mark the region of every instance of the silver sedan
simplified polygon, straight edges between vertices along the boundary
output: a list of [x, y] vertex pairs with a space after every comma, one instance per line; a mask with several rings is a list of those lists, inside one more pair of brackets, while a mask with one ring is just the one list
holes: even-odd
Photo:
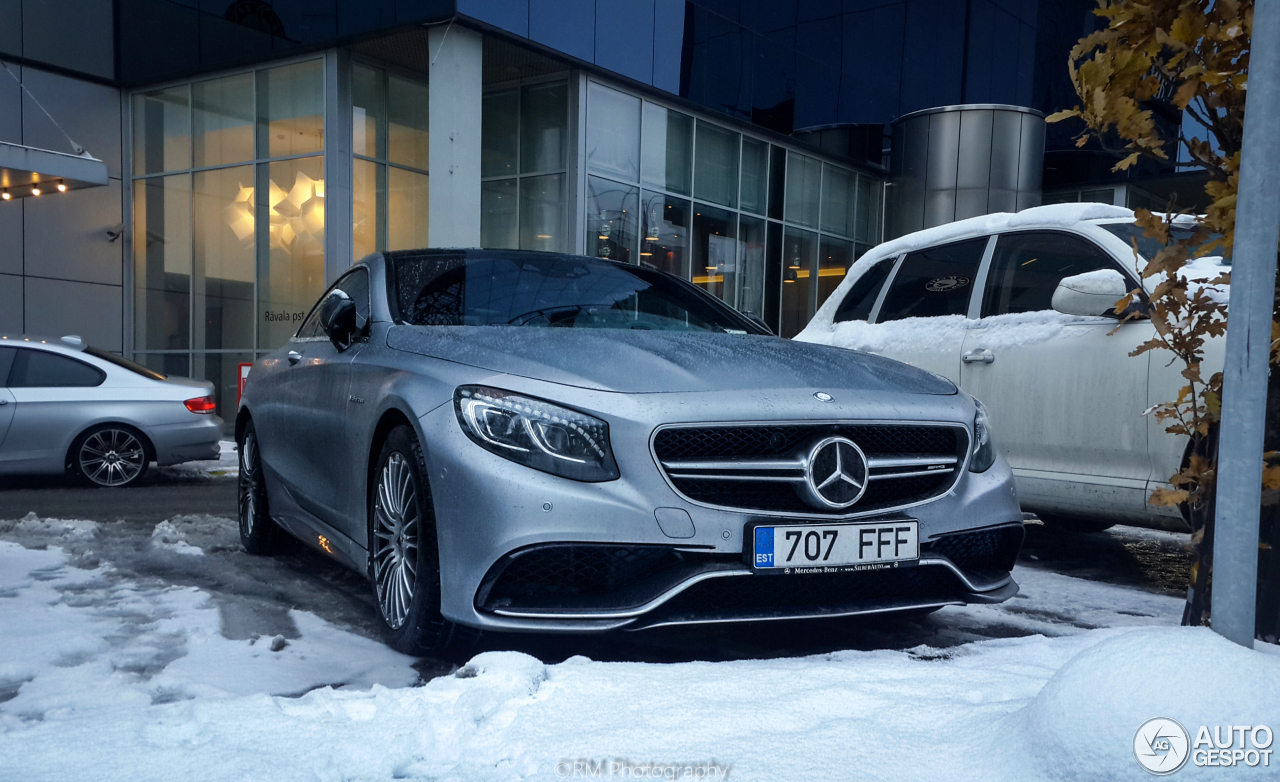
[[0, 335], [0, 474], [55, 474], [69, 472], [94, 485], [117, 488], [136, 484], [153, 460], [160, 466], [219, 457], [222, 421], [214, 414], [213, 384], [184, 378], [170, 378], [112, 354], [84, 344], [78, 336], [49, 339], [18, 335]]
[[784, 340], [684, 280], [645, 268], [581, 257], [512, 251], [418, 250], [373, 255], [344, 274], [311, 311], [292, 340], [251, 369], [235, 424], [240, 451], [240, 531], [247, 551], [269, 553], [286, 532], [369, 577], [390, 645], [409, 653], [439, 653], [478, 629], [591, 632], [680, 624], [812, 618], [1004, 601], [1018, 591], [1009, 574], [1024, 534], [1010, 469], [994, 450], [983, 407], [944, 378], [875, 355]]

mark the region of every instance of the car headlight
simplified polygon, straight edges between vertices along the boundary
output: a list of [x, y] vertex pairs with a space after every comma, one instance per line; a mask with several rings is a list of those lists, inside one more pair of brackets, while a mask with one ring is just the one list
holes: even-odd
[[973, 472], [984, 472], [992, 466], [996, 457], [996, 451], [992, 440], [988, 415], [985, 406], [978, 400], [974, 398], [976, 409], [973, 430], [974, 440], [973, 453], [969, 465], [969, 470]]
[[455, 394], [455, 411], [461, 427], [473, 442], [498, 455], [531, 468], [579, 481], [598, 482], [618, 479], [619, 472], [610, 447], [607, 422], [542, 400], [490, 387], [468, 385], [459, 387]]

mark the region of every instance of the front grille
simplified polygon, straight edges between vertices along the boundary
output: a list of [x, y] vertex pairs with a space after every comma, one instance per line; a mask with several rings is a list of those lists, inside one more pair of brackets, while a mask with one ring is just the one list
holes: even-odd
[[780, 616], [836, 614], [887, 607], [961, 600], [965, 591], [951, 571], [935, 566], [920, 566], [856, 573], [795, 575], [776, 575], [710, 579], [693, 585], [662, 606], [661, 617], [669, 621], [687, 621], [722, 617], [763, 618]]
[[781, 456], [825, 436], [840, 435], [853, 440], [868, 455], [957, 454], [958, 439], [964, 438], [960, 427], [944, 426], [822, 424], [818, 425], [777, 425], [697, 427], [671, 427], [660, 430], [654, 438], [653, 448], [659, 460], [710, 458], [741, 458]]
[[[675, 489], [690, 500], [718, 507], [784, 514], [818, 515], [837, 517], [881, 511], [911, 505], [945, 494], [955, 483], [968, 446], [968, 431], [958, 425], [867, 424], [812, 424], [673, 426], [660, 429], [653, 438], [653, 452]], [[812, 444], [827, 436], [843, 436], [856, 443], [868, 459], [870, 483], [859, 501], [847, 509], [816, 509], [804, 500], [797, 487], [803, 480], [803, 460]]]
[[1024, 538], [1024, 530], [1021, 524], [1010, 524], [996, 527], [944, 535], [922, 545], [922, 553], [944, 555], [954, 564], [964, 570], [975, 574], [991, 576], [1007, 574], [1013, 568]]

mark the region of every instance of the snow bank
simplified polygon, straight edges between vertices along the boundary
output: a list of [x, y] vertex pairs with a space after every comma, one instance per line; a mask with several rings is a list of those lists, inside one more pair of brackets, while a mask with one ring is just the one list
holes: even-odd
[[[29, 519], [0, 523], [4, 538], [20, 534], [29, 547], [0, 539], [0, 779], [43, 780], [380, 780], [398, 778], [488, 782], [567, 779], [575, 762], [666, 770], [716, 766], [731, 780], [981, 780], [993, 782], [1147, 778], [1132, 756], [1133, 733], [1149, 718], [1168, 716], [1195, 730], [1199, 724], [1280, 724], [1280, 656], [1242, 650], [1205, 631], [1152, 625], [1177, 623], [1181, 599], [1022, 567], [1014, 570], [1023, 592], [1005, 604], [947, 608], [923, 622], [943, 629], [934, 638], [989, 624], [993, 635], [1030, 635], [956, 644], [713, 663], [603, 663], [576, 656], [553, 666], [516, 651], [482, 653], [454, 672], [417, 687], [413, 661], [308, 613], [261, 601], [237, 609], [282, 613], [284, 624], [260, 634], [215, 593], [146, 576], [165, 567], [199, 569], [225, 562], [219, 580], [264, 559], [219, 549], [235, 523], [207, 517], [179, 517], [117, 544], [120, 526]], [[139, 559], [132, 576], [89, 553], [120, 558], [131, 549]], [[1233, 779], [1244, 769], [1209, 773], [1187, 766], [1178, 777]], [[168, 539], [203, 550], [204, 556], [177, 556], [155, 540]], [[858, 625], [832, 625], [833, 632], [863, 632]]]
[[[1138, 725], [1157, 716], [1175, 719], [1195, 735], [1199, 726], [1256, 725], [1280, 726], [1280, 659], [1240, 647], [1205, 628], [1150, 628], [1113, 637], [1079, 653], [1053, 674], [1028, 705], [1004, 721], [1009, 731], [1020, 739], [1021, 760], [1028, 762], [1028, 774], [1038, 769], [1054, 780], [1098, 779], [1098, 769], [1115, 769], [1104, 775], [1112, 779], [1148, 779], [1148, 775], [1133, 762], [1131, 738]], [[1198, 768], [1188, 762], [1178, 777], [1210, 779], [1249, 772], [1252, 778], [1274, 778], [1280, 768]], [[1131, 741], [1116, 741], [1127, 735]]]

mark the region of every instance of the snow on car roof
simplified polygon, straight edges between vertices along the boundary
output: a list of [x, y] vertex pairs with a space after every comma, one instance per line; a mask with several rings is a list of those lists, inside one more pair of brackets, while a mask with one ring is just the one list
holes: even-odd
[[1134, 219], [1134, 212], [1130, 209], [1105, 204], [1084, 202], [1056, 204], [1030, 208], [1016, 213], [1002, 212], [979, 216], [911, 233], [877, 246], [866, 255], [880, 258], [978, 234], [997, 232], [1013, 228], [1070, 227], [1085, 221], [1108, 219]]

